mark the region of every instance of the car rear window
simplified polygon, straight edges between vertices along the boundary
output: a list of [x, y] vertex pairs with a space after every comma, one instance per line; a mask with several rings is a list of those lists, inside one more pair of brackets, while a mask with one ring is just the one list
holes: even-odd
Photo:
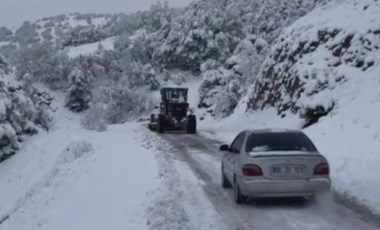
[[282, 132], [280, 133], [259, 133], [253, 134], [248, 138], [246, 146], [246, 152], [262, 152], [283, 151], [308, 151], [313, 152], [318, 151], [310, 139], [303, 133], [298, 133]]

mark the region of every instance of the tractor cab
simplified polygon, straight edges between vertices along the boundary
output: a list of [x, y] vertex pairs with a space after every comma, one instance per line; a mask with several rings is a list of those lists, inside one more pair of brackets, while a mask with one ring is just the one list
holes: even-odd
[[188, 89], [186, 88], [162, 88], [161, 91], [162, 102], [171, 103], [183, 103], [187, 102]]
[[161, 93], [160, 114], [151, 114], [151, 121], [149, 126], [152, 130], [156, 130], [160, 133], [165, 132], [165, 130], [185, 130], [189, 133], [196, 133], [196, 119], [195, 115], [189, 114], [188, 92], [188, 88], [170, 87], [166, 87], [161, 89]]
[[165, 88], [161, 89], [161, 98], [162, 96], [161, 104], [160, 108], [162, 113], [174, 119], [179, 122], [185, 118], [186, 118], [188, 110], [189, 110], [189, 104], [187, 103], [187, 99], [188, 89], [186, 88]]

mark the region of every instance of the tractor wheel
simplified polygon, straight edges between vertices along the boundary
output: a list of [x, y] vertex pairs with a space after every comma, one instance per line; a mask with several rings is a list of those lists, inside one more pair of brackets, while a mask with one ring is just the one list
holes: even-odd
[[196, 116], [194, 115], [190, 115], [188, 116], [187, 129], [187, 133], [191, 134], [195, 134], [196, 132]]
[[151, 124], [152, 123], [156, 122], [156, 114], [151, 114], [150, 119]]
[[165, 131], [165, 126], [166, 120], [164, 115], [160, 114], [158, 117], [157, 125], [157, 129], [158, 133], [164, 133]]

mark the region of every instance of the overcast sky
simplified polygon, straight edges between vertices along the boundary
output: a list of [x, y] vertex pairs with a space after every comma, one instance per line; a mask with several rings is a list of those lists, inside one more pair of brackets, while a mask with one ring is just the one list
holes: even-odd
[[[24, 20], [36, 20], [43, 17], [56, 15], [64, 13], [80, 12], [87, 13], [108, 13], [131, 12], [147, 9], [152, 4], [157, 2], [157, 0], [0, 0], [0, 27], [3, 26], [12, 27], [19, 26]], [[192, 0], [167, 0], [171, 6], [183, 6], [189, 4]]]

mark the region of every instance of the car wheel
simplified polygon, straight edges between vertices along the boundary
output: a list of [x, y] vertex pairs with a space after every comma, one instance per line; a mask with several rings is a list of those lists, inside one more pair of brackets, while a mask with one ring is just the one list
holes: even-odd
[[222, 186], [224, 188], [228, 188], [232, 187], [226, 176], [225, 177], [224, 168], [222, 164], [221, 174]]
[[242, 194], [239, 186], [236, 179], [234, 181], [234, 195], [235, 203], [240, 204], [242, 204], [246, 202], [247, 201], [247, 197]]

